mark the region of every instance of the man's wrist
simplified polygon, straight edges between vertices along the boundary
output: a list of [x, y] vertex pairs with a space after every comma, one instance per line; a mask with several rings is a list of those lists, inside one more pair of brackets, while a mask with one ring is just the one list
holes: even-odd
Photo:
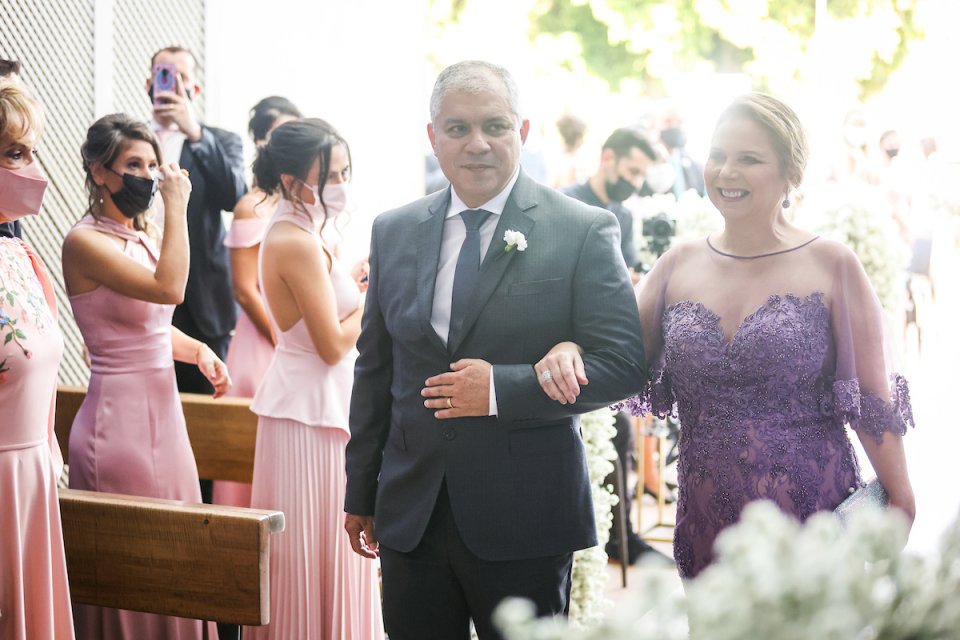
[[195, 124], [193, 128], [189, 131], [184, 131], [187, 137], [187, 141], [192, 144], [200, 142], [202, 140], [203, 130], [201, 124]]

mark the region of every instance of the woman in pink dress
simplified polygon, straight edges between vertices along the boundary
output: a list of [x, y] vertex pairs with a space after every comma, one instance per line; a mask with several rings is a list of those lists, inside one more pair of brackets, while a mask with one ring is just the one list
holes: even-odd
[[351, 162], [347, 144], [331, 126], [320, 119], [304, 119], [279, 126], [254, 163], [255, 182], [267, 192], [283, 195], [261, 245], [260, 267], [263, 290], [278, 340], [277, 349], [251, 406], [260, 417], [254, 471], [252, 506], [284, 511], [287, 529], [272, 542], [270, 565], [270, 624], [245, 629], [244, 639], [363, 640], [383, 638], [376, 564], [353, 553], [344, 528], [344, 452], [349, 435], [347, 418], [362, 306], [359, 282], [339, 262], [321, 238], [322, 227], [344, 209]]
[[[235, 300], [241, 309], [226, 360], [228, 369], [234, 373], [232, 388], [227, 395], [233, 397], [252, 398], [273, 355], [275, 340], [260, 289], [258, 269], [258, 257], [260, 244], [269, 221], [279, 202], [279, 194], [268, 195], [255, 185], [234, 207], [234, 216], [223, 243], [230, 249], [231, 275]], [[287, 98], [272, 96], [259, 101], [251, 111], [249, 130], [258, 148], [266, 144], [273, 128], [303, 116]], [[214, 483], [213, 503], [245, 507], [250, 507], [251, 484], [219, 480]]]
[[[231, 384], [225, 366], [209, 347], [171, 327], [173, 309], [183, 298], [189, 263], [186, 212], [191, 183], [175, 163], [160, 166], [161, 150], [148, 126], [120, 113], [103, 117], [90, 127], [82, 149], [90, 207], [65, 237], [63, 249], [64, 278], [73, 311], [90, 356], [92, 373], [87, 394], [73, 424], [69, 442], [70, 487], [200, 503], [197, 471], [176, 386], [173, 360], [196, 363], [221, 396]], [[78, 638], [125, 638], [134, 640], [202, 638], [202, 622], [144, 613], [77, 605], [74, 610]], [[159, 251], [155, 245], [147, 215], [157, 188], [155, 174], [162, 179], [160, 190], [165, 209], [165, 226]]]
[[[18, 239], [0, 238], [0, 638], [7, 640], [57, 640], [74, 638], [56, 482], [64, 465], [53, 429], [53, 410], [63, 339], [57, 325], [54, 292], [42, 262], [29, 246]], [[44, 119], [39, 104], [21, 87], [7, 85], [0, 87], [0, 222], [7, 222], [38, 213], [47, 183], [33, 155]]]

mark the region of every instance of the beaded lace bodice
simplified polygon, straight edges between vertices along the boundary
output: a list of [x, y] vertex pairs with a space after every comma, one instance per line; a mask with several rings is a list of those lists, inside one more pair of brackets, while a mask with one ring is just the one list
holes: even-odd
[[[902, 434], [913, 421], [905, 379], [899, 376], [889, 376], [889, 386], [877, 388], [875, 370], [865, 377], [870, 387], [862, 392], [857, 369], [845, 370], [847, 363], [867, 363], [878, 354], [883, 375], [882, 345], [850, 337], [870, 326], [845, 308], [853, 292], [851, 282], [802, 295], [772, 293], [727, 336], [720, 315], [700, 301], [682, 300], [666, 303], [670, 288], [666, 282], [653, 282], [663, 290], [646, 298], [659, 313], [651, 330], [658, 332], [646, 342], [653, 344], [653, 377], [645, 393], [626, 402], [635, 413], [677, 414], [680, 420], [679, 498], [675, 553], [682, 575], [693, 576], [711, 561], [713, 538], [723, 528], [736, 522], [744, 505], [751, 500], [768, 499], [802, 520], [819, 510], [833, 510], [860, 481], [859, 469], [845, 427], [845, 422], [880, 441], [886, 432]], [[644, 311], [644, 292], [640, 292], [641, 316], [652, 317]]]

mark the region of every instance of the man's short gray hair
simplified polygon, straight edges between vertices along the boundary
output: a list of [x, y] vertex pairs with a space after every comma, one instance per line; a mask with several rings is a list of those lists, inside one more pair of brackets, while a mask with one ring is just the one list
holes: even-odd
[[496, 85], [495, 79], [501, 82], [511, 111], [522, 121], [518, 88], [510, 72], [504, 67], [480, 60], [468, 60], [456, 63], [443, 69], [437, 78], [430, 98], [430, 114], [432, 122], [436, 122], [443, 101], [447, 94], [458, 91], [476, 94], [487, 91], [501, 91], [501, 87]]

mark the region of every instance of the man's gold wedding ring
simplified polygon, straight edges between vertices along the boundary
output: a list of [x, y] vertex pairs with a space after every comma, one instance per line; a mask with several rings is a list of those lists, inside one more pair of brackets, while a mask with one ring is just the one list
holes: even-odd
[[452, 399], [451, 397], [447, 397], [446, 400], [448, 409], [453, 409], [454, 407], [452, 403]]

